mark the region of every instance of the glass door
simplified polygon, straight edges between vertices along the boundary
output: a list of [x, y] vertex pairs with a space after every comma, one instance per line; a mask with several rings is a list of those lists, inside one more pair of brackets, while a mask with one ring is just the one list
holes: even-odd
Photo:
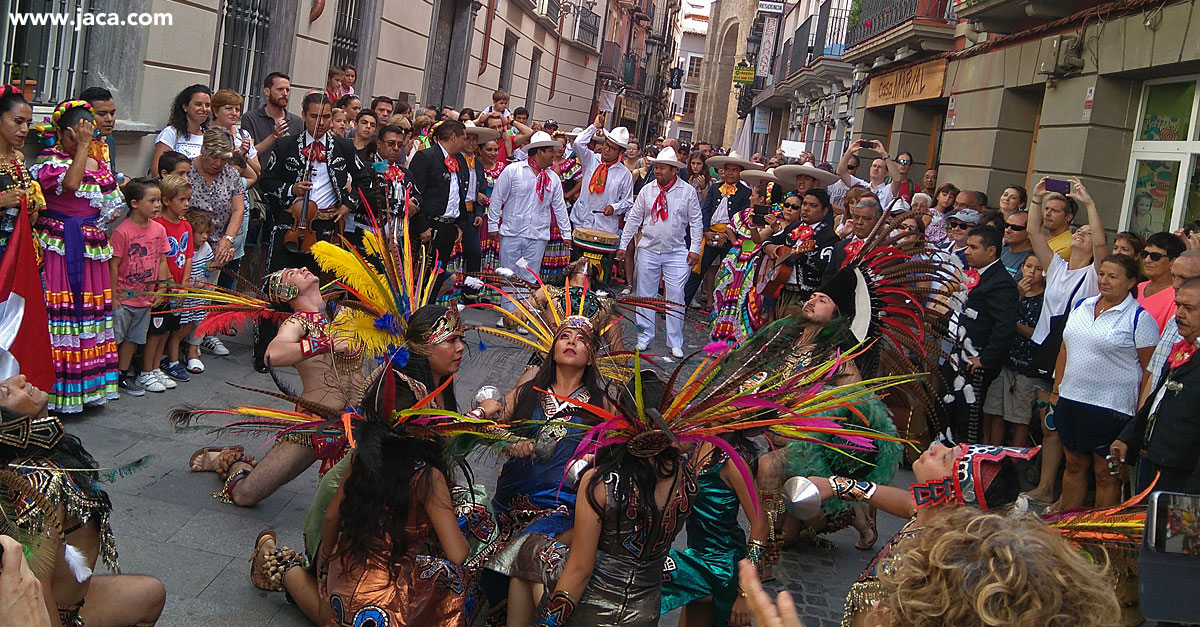
[[1143, 236], [1162, 231], [1174, 231], [1200, 218], [1200, 131], [1197, 118], [1200, 111], [1200, 94], [1195, 76], [1148, 81], [1144, 84], [1138, 124], [1134, 139], [1120, 224], [1122, 230], [1130, 230]]

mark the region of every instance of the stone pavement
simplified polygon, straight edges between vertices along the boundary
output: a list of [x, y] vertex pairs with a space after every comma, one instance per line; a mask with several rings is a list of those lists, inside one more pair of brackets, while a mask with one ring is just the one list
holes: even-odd
[[[277, 529], [281, 543], [302, 549], [301, 524], [317, 482], [316, 466], [253, 508], [224, 505], [209, 495], [222, 487], [214, 474], [189, 472], [186, 461], [199, 446], [240, 444], [257, 457], [267, 452], [262, 441], [240, 436], [215, 437], [202, 431], [176, 433], [166, 416], [175, 406], [224, 407], [247, 403], [282, 406], [278, 401], [231, 387], [224, 381], [273, 390], [269, 376], [252, 371], [247, 335], [224, 339], [233, 354], [223, 358], [204, 355], [207, 371], [169, 392], [137, 398], [124, 397], [104, 408], [64, 420], [69, 431], [79, 436], [101, 466], [124, 463], [152, 454], [146, 468], [107, 486], [114, 508], [112, 519], [123, 572], [152, 574], [163, 581], [169, 593], [161, 627], [307, 626], [305, 618], [279, 594], [263, 592], [249, 584], [249, 559], [257, 533], [266, 528]], [[851, 528], [830, 536], [835, 548], [806, 547], [786, 552], [770, 590], [787, 588], [795, 598], [809, 627], [838, 625], [845, 591], [875, 553], [853, 548], [857, 535]], [[475, 334], [468, 334], [469, 351], [457, 385], [460, 402], [468, 400], [483, 383], [510, 390], [527, 359], [527, 353], [488, 338], [488, 349], [480, 352]], [[475, 480], [491, 489], [495, 486], [497, 466], [483, 461], [475, 469]], [[896, 532], [902, 522], [884, 515], [879, 516], [880, 543]], [[686, 351], [697, 350], [707, 342], [703, 334], [688, 324]], [[481, 312], [466, 311], [467, 323], [489, 323]], [[667, 354], [661, 331], [650, 349]], [[662, 625], [675, 625], [674, 613], [663, 619]], [[908, 481], [912, 475], [902, 471], [899, 480]]]

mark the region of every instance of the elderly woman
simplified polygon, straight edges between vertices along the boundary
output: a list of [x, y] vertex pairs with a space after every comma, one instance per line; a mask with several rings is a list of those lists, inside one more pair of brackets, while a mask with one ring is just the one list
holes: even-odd
[[235, 151], [242, 155], [246, 165], [239, 170], [246, 179], [246, 187], [252, 186], [261, 172], [261, 166], [253, 139], [249, 132], [238, 125], [243, 111], [244, 99], [233, 90], [223, 89], [215, 93], [212, 97], [212, 120], [214, 125], [226, 129], [234, 139]]
[[1068, 510], [1083, 506], [1088, 486], [1087, 472], [1093, 469], [1095, 478], [1095, 506], [1102, 507], [1118, 504], [1120, 497], [1120, 480], [1105, 459], [1110, 443], [1115, 440], [1135, 412], [1139, 391], [1149, 375], [1146, 368], [1158, 340], [1159, 332], [1152, 316], [1138, 305], [1132, 293], [1140, 275], [1136, 260], [1123, 255], [1113, 255], [1102, 261], [1097, 272], [1099, 294], [1082, 300], [1071, 306], [1056, 367], [1051, 401], [1055, 406], [1055, 422], [1067, 459], [1062, 494], [1056, 510]]

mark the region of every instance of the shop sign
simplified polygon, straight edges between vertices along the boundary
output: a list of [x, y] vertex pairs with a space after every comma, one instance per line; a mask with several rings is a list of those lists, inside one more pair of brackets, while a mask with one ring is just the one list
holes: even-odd
[[770, 76], [772, 64], [775, 58], [774, 51], [778, 28], [779, 18], [775, 17], [767, 17], [764, 21], [760, 50], [757, 59], [756, 75], [761, 76]]
[[743, 84], [752, 84], [755, 79], [755, 68], [750, 66], [735, 66], [733, 73], [733, 82]]
[[940, 98], [945, 78], [947, 59], [938, 59], [891, 72], [871, 78], [869, 85], [867, 107], [885, 106], [909, 102]]
[[758, 12], [763, 13], [769, 13], [782, 14], [784, 7], [784, 2], [778, 2], [767, 0], [759, 0], [758, 5]]
[[620, 112], [622, 118], [630, 120], [637, 120], [639, 116], [639, 108], [637, 100], [632, 98], [623, 98], [621, 104]]
[[760, 134], [765, 134], [769, 133], [770, 114], [770, 110], [762, 107], [755, 107], [754, 114], [753, 133]]

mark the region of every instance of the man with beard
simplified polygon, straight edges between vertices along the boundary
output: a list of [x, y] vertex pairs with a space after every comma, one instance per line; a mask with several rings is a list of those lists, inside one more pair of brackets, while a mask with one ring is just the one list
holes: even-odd
[[258, 153], [265, 154], [272, 149], [276, 141], [284, 137], [301, 133], [304, 127], [301, 117], [287, 111], [291, 88], [289, 75], [280, 72], [272, 72], [265, 78], [263, 89], [266, 102], [263, 106], [248, 112], [241, 119], [241, 126], [249, 131]]

